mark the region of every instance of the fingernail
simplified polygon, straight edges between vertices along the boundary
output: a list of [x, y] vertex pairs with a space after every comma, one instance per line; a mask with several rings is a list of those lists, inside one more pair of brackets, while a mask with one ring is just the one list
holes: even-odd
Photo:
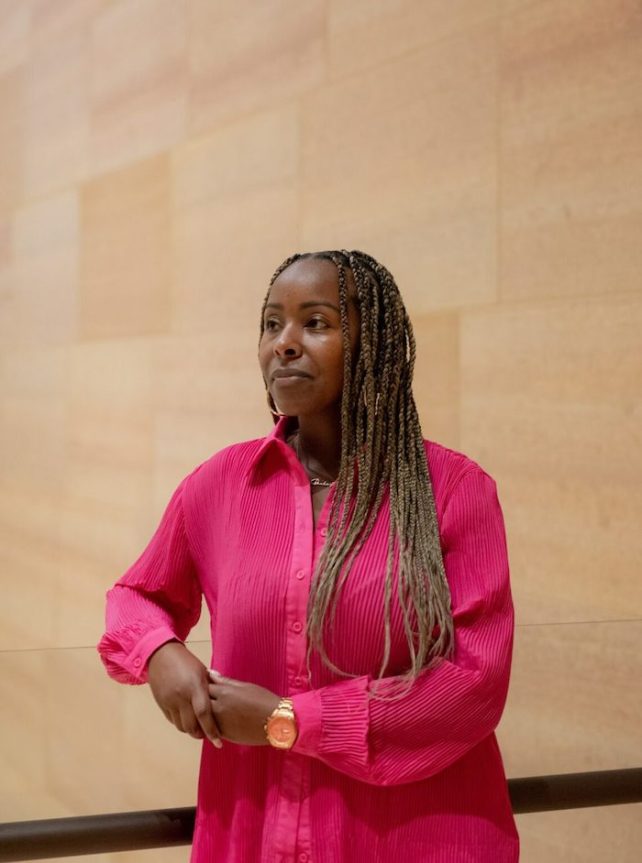
[[209, 669], [209, 672], [210, 676], [221, 676], [219, 672], [217, 670], [213, 669]]
[[222, 741], [218, 738], [209, 738], [212, 744], [217, 748], [221, 749], [223, 744], [222, 745]]

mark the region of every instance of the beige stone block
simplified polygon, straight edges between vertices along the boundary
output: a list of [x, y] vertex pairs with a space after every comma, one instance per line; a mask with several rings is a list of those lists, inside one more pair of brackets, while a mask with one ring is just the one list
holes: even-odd
[[557, 860], [566, 863], [603, 863], [610, 860], [619, 863], [637, 863], [642, 839], [641, 806], [634, 804], [521, 815], [517, 817], [517, 825], [521, 840], [522, 858], [529, 863], [550, 863]]
[[68, 355], [66, 349], [53, 347], [45, 349], [6, 349], [0, 357], [0, 468], [0, 483], [7, 489], [34, 489], [46, 491], [54, 496], [59, 493], [64, 476], [66, 448], [66, 416], [65, 389], [68, 370]]
[[642, 23], [637, 2], [595, 0], [579, 4], [533, 3], [504, 18], [501, 33], [501, 112], [500, 145], [501, 180], [500, 197], [501, 294], [510, 297], [604, 294], [638, 290], [642, 250], [639, 238], [642, 225], [642, 158], [638, 144], [642, 131], [642, 68], [639, 61], [642, 42]]
[[0, 283], [4, 283], [5, 306], [7, 314], [0, 317], [0, 334], [4, 346], [37, 346], [69, 343], [75, 336], [77, 323], [77, 300], [76, 296], [79, 234], [77, 197], [75, 192], [64, 192], [49, 198], [44, 198], [16, 211], [10, 225], [9, 260], [5, 268], [0, 267]]
[[173, 203], [178, 211], [210, 199], [249, 193], [267, 187], [296, 180], [299, 154], [299, 119], [296, 104], [288, 104], [273, 110], [255, 113], [235, 123], [229, 124], [205, 137], [193, 138], [174, 150], [172, 155]]
[[225, 345], [235, 355], [252, 359], [256, 354], [261, 305], [271, 277], [278, 264], [296, 249], [298, 228], [297, 156], [299, 143], [298, 120], [295, 109], [290, 105], [277, 110], [262, 112], [178, 149], [173, 156], [173, 199], [176, 205], [173, 224], [174, 274], [172, 328], [176, 333], [207, 331], [221, 352]]
[[0, 116], [2, 116], [2, 134], [0, 134], [0, 214], [5, 215], [11, 212], [23, 198], [24, 125], [24, 73], [21, 66], [0, 76]]
[[[572, 329], [572, 323], [591, 318], [578, 309], [578, 314], [558, 312], [569, 327], [559, 327], [559, 337], [566, 328], [569, 343], [557, 345], [559, 353], [567, 353], [570, 365], [576, 361], [574, 378], [563, 378], [563, 361], [556, 365], [557, 358], [545, 357], [544, 339], [524, 363], [526, 351], [517, 349], [517, 332], [502, 334], [504, 341], [491, 346], [485, 334], [472, 335], [471, 318], [465, 315], [463, 346], [464, 384], [462, 412], [463, 435], [477, 456], [496, 468], [517, 473], [530, 479], [550, 480], [559, 477], [567, 481], [592, 480], [608, 486], [618, 485], [633, 490], [639, 474], [638, 442], [639, 398], [633, 387], [621, 394], [621, 384], [614, 382], [612, 388], [600, 389], [597, 380], [618, 355], [622, 358], [622, 377], [639, 360], [634, 352], [627, 353], [625, 343], [628, 334], [634, 332], [633, 321], [621, 321], [622, 344], [608, 344], [608, 326], [602, 331], [603, 343], [591, 349], [590, 340]], [[557, 392], [544, 392], [543, 381], [547, 366], [550, 373], [560, 375]], [[502, 371], [494, 367], [504, 362], [505, 374], [514, 376], [511, 392], [501, 384]], [[505, 320], [490, 323], [491, 315], [485, 316], [490, 330], [499, 331], [512, 315], [502, 316]], [[602, 306], [603, 319], [613, 323], [618, 310]], [[551, 315], [529, 316], [535, 328], [545, 319], [554, 320], [555, 309]], [[520, 378], [519, 366], [532, 365], [532, 378]], [[481, 351], [486, 347], [486, 356], [474, 355], [473, 340]], [[640, 317], [633, 302], [630, 307], [633, 316]], [[488, 373], [482, 383], [482, 368]], [[619, 374], [617, 366], [611, 366], [615, 375]], [[581, 356], [581, 342], [587, 351]], [[574, 352], [571, 343], [580, 348]]]
[[459, 447], [459, 319], [457, 314], [447, 312], [415, 317], [409, 308], [417, 345], [417, 356], [413, 384], [413, 391], [420, 417], [424, 437], [455, 449]]
[[[498, 736], [508, 777], [529, 776], [614, 769], [637, 766], [639, 762], [639, 718], [641, 706], [639, 688], [634, 683], [640, 676], [639, 658], [642, 639], [642, 622], [614, 622], [526, 626], [517, 626], [511, 685], [505, 712], [498, 730]], [[597, 863], [602, 860], [635, 861], [642, 837], [639, 804], [530, 814], [517, 817], [523, 859], [533, 863], [548, 863], [552, 860]]]
[[3, 821], [51, 818], [123, 810], [122, 784], [119, 780], [124, 768], [122, 738], [122, 700], [117, 687], [100, 674], [100, 661], [94, 650], [67, 649], [63, 650], [7, 650], [0, 653], [0, 672], [10, 698], [3, 698], [0, 707], [0, 810]]
[[59, 564], [59, 524], [57, 496], [40, 489], [1, 486], [0, 495], [0, 581], [4, 597], [0, 613], [0, 650], [16, 648], [41, 648], [55, 643], [55, 618], [53, 613]]
[[641, 372], [638, 344], [642, 304], [635, 298], [611, 298], [607, 303], [601, 300], [551, 303], [536, 307], [521, 305], [462, 313], [461, 352], [461, 449], [483, 465], [497, 480], [506, 520], [518, 613], [522, 622], [545, 622], [639, 616], [642, 600], [639, 587], [641, 495], [640, 418], [642, 411], [639, 388]]
[[436, 0], [379, 0], [373, 3], [369, 0], [352, 0], [348, 3], [337, 0], [330, 0], [328, 11], [328, 37], [329, 71], [333, 78], [341, 78], [360, 70], [379, 67], [390, 59], [402, 56], [459, 33], [482, 21], [494, 19], [497, 13], [495, 2], [479, 2], [475, 0], [455, 0], [446, 4]]
[[[189, 846], [178, 846], [131, 852], [125, 852], [109, 855], [105, 859], [105, 863], [187, 863], [189, 858], [190, 850]], [[70, 860], [69, 863], [75, 863], [75, 861]], [[98, 863], [102, 863], [99, 858]]]
[[60, 815], [62, 809], [50, 795], [47, 780], [47, 764], [48, 742], [44, 733], [43, 712], [44, 691], [46, 687], [46, 651], [30, 651], [4, 650], [0, 655], [0, 672], [5, 693], [11, 693], [11, 697], [3, 697], [0, 701], [0, 814], [2, 822]]
[[176, 212], [174, 219], [174, 271], [172, 328], [175, 333], [206, 331], [231, 350], [246, 358], [256, 356], [262, 303], [274, 270], [297, 246], [298, 212], [298, 196], [295, 184], [285, 183], [256, 189], [245, 194], [241, 193], [204, 201]]
[[[498, 730], [498, 737], [508, 777], [530, 776], [632, 767], [639, 765], [639, 719], [641, 704], [639, 688], [634, 682], [640, 678], [640, 645], [642, 641], [642, 622], [612, 622], [523, 626], [517, 626], [512, 677], [506, 709]], [[561, 860], [579, 863], [613, 860], [631, 862], [636, 861], [642, 837], [639, 804], [521, 815], [517, 817], [523, 859], [533, 863]]]
[[47, 747], [48, 786], [70, 815], [82, 815], [106, 812], [125, 811], [128, 807], [123, 789], [122, 778], [131, 767], [131, 756], [124, 744], [125, 732], [124, 707], [121, 690], [106, 675], [94, 646], [82, 649], [78, 648], [48, 651], [46, 658], [46, 679], [42, 681], [41, 694], [44, 698], [45, 716], [41, 721]]
[[642, 550], [638, 527], [642, 508], [642, 496], [639, 491], [621, 486], [605, 486], [590, 479], [575, 481], [564, 478], [532, 480], [523, 476], [514, 478], [499, 475], [500, 500], [504, 509], [514, 583], [514, 596], [519, 619], [528, 622], [616, 618], [625, 619], [639, 616], [642, 605], [642, 590], [638, 576]]
[[93, 172], [102, 172], [167, 149], [183, 137], [185, 128], [188, 79], [187, 62], [187, 4], [166, 0], [142, 0], [136, 3], [109, 4], [94, 18], [91, 34], [91, 165]]
[[123, 509], [116, 510], [105, 505], [67, 497], [61, 500], [59, 569], [53, 606], [55, 643], [61, 646], [68, 644], [96, 645], [104, 631], [106, 592], [138, 557], [151, 537], [151, 533], [140, 526], [148, 510], [143, 510], [133, 521]]
[[77, 183], [86, 175], [89, 122], [89, 100], [87, 84], [89, 77], [89, 48], [86, 28], [78, 27], [39, 41], [27, 69], [26, 80], [25, 131], [25, 194], [31, 198]]
[[153, 465], [153, 342], [149, 339], [131, 339], [76, 345], [70, 351], [68, 388], [69, 392], [68, 448], [69, 464], [65, 487], [68, 493], [88, 501], [93, 500], [115, 506], [124, 506], [130, 514], [148, 500], [149, 479]]
[[17, 3], [13, 0], [1, 0], [0, 5], [0, 73], [1, 74], [24, 63], [28, 56], [32, 17], [32, 2], [25, 0]]
[[639, 720], [642, 698], [637, 682], [642, 674], [640, 647], [642, 643], [642, 621], [617, 621], [528, 625], [517, 625], [512, 674], [508, 700], [498, 731], [498, 736], [508, 776], [530, 776], [614, 769], [639, 766]]
[[89, 339], [147, 335], [166, 331], [169, 325], [170, 263], [170, 196], [167, 158], [155, 157], [87, 183], [81, 190], [81, 213], [82, 239], [80, 281], [80, 327], [82, 338]]
[[220, 449], [233, 443], [263, 436], [272, 425], [256, 353], [258, 331], [239, 339], [239, 350], [230, 350], [227, 340], [220, 339], [215, 332], [190, 336], [178, 336], [163, 340], [156, 345], [155, 378], [157, 411], [155, 448], [158, 491], [165, 496], [174, 489], [161, 480], [173, 474], [180, 479], [177, 469], [188, 472]]
[[3, 602], [0, 611], [0, 649], [15, 647], [40, 647], [54, 643], [55, 622], [52, 611], [59, 568], [59, 518], [58, 501], [65, 470], [66, 422], [64, 398], [66, 359], [63, 351], [55, 350], [7, 351], [2, 355], [0, 383], [0, 581], [3, 587]]
[[189, 56], [191, 75], [190, 100], [190, 132], [199, 132], [217, 125], [227, 118], [260, 110], [304, 94], [322, 81], [325, 74], [325, 4], [320, 0], [307, 0], [294, 4], [284, 0], [271, 0], [253, 5], [251, 15], [247, 15], [247, 9], [232, 0], [223, 0], [214, 4], [206, 0], [193, 0], [191, 7], [191, 25], [189, 45]]
[[167, 720], [155, 702], [149, 686], [129, 688], [119, 696], [124, 709], [124, 749], [126, 753], [128, 768], [124, 771], [120, 782], [126, 808], [137, 809], [166, 808], [195, 805], [197, 795], [198, 773], [202, 743], [181, 732]]
[[70, 363], [67, 451], [68, 455], [64, 489], [60, 499], [61, 525], [61, 569], [56, 598], [58, 643], [91, 644], [97, 641], [103, 630], [105, 592], [138, 556], [151, 536], [150, 511], [154, 455], [153, 434], [154, 424], [152, 390], [152, 348], [149, 341], [141, 339], [128, 342], [121, 340], [79, 345], [72, 349]]
[[11, 241], [11, 222], [9, 217], [0, 218], [0, 274], [6, 271], [10, 264], [12, 256]]
[[377, 257], [392, 271], [409, 306], [419, 314], [468, 303], [493, 301], [496, 291], [495, 252], [496, 188], [496, 97], [495, 36], [493, 26], [478, 26], [407, 57], [312, 92], [302, 105], [302, 245], [307, 248], [337, 247], [362, 248]]
[[78, 31], [87, 27], [101, 10], [111, 4], [111, 0], [61, 0], [27, 0], [33, 6], [32, 25], [32, 38], [35, 51], [39, 51], [44, 44], [54, 42], [74, 30]]

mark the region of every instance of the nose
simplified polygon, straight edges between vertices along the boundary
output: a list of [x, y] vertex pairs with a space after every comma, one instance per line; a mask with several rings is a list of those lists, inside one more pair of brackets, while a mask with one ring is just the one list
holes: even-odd
[[301, 346], [300, 339], [294, 327], [290, 326], [284, 326], [275, 340], [273, 346], [275, 355], [280, 357], [295, 358], [301, 355]]

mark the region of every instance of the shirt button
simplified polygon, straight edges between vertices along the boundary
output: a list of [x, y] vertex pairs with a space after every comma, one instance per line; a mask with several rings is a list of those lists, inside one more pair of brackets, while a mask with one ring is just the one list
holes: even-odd
[[300, 676], [296, 676], [294, 679], [294, 684], [297, 686], [301, 686], [303, 682], [303, 680]]
[[292, 628], [294, 632], [299, 633], [302, 631], [302, 624], [298, 621], [297, 621], [293, 623]]
[[[327, 535], [327, 529], [326, 527], [322, 527], [320, 531], [321, 536], [324, 537]], [[307, 857], [306, 858], [307, 860]]]
[[137, 657], [138, 658], [135, 658], [133, 663], [135, 667], [139, 667], [141, 664], [141, 659]]
[[307, 863], [307, 862], [309, 858], [307, 853], [303, 852], [298, 855], [298, 859], [299, 863]]
[[304, 570], [300, 570], [296, 572], [296, 577], [297, 579], [301, 580], [303, 579], [305, 575], [305, 571]]

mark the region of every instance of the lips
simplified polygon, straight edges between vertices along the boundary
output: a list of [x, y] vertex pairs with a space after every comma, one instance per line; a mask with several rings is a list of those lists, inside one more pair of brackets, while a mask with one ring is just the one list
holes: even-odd
[[273, 372], [272, 377], [273, 380], [285, 380], [310, 378], [310, 375], [297, 369], [291, 368], [282, 368]]

